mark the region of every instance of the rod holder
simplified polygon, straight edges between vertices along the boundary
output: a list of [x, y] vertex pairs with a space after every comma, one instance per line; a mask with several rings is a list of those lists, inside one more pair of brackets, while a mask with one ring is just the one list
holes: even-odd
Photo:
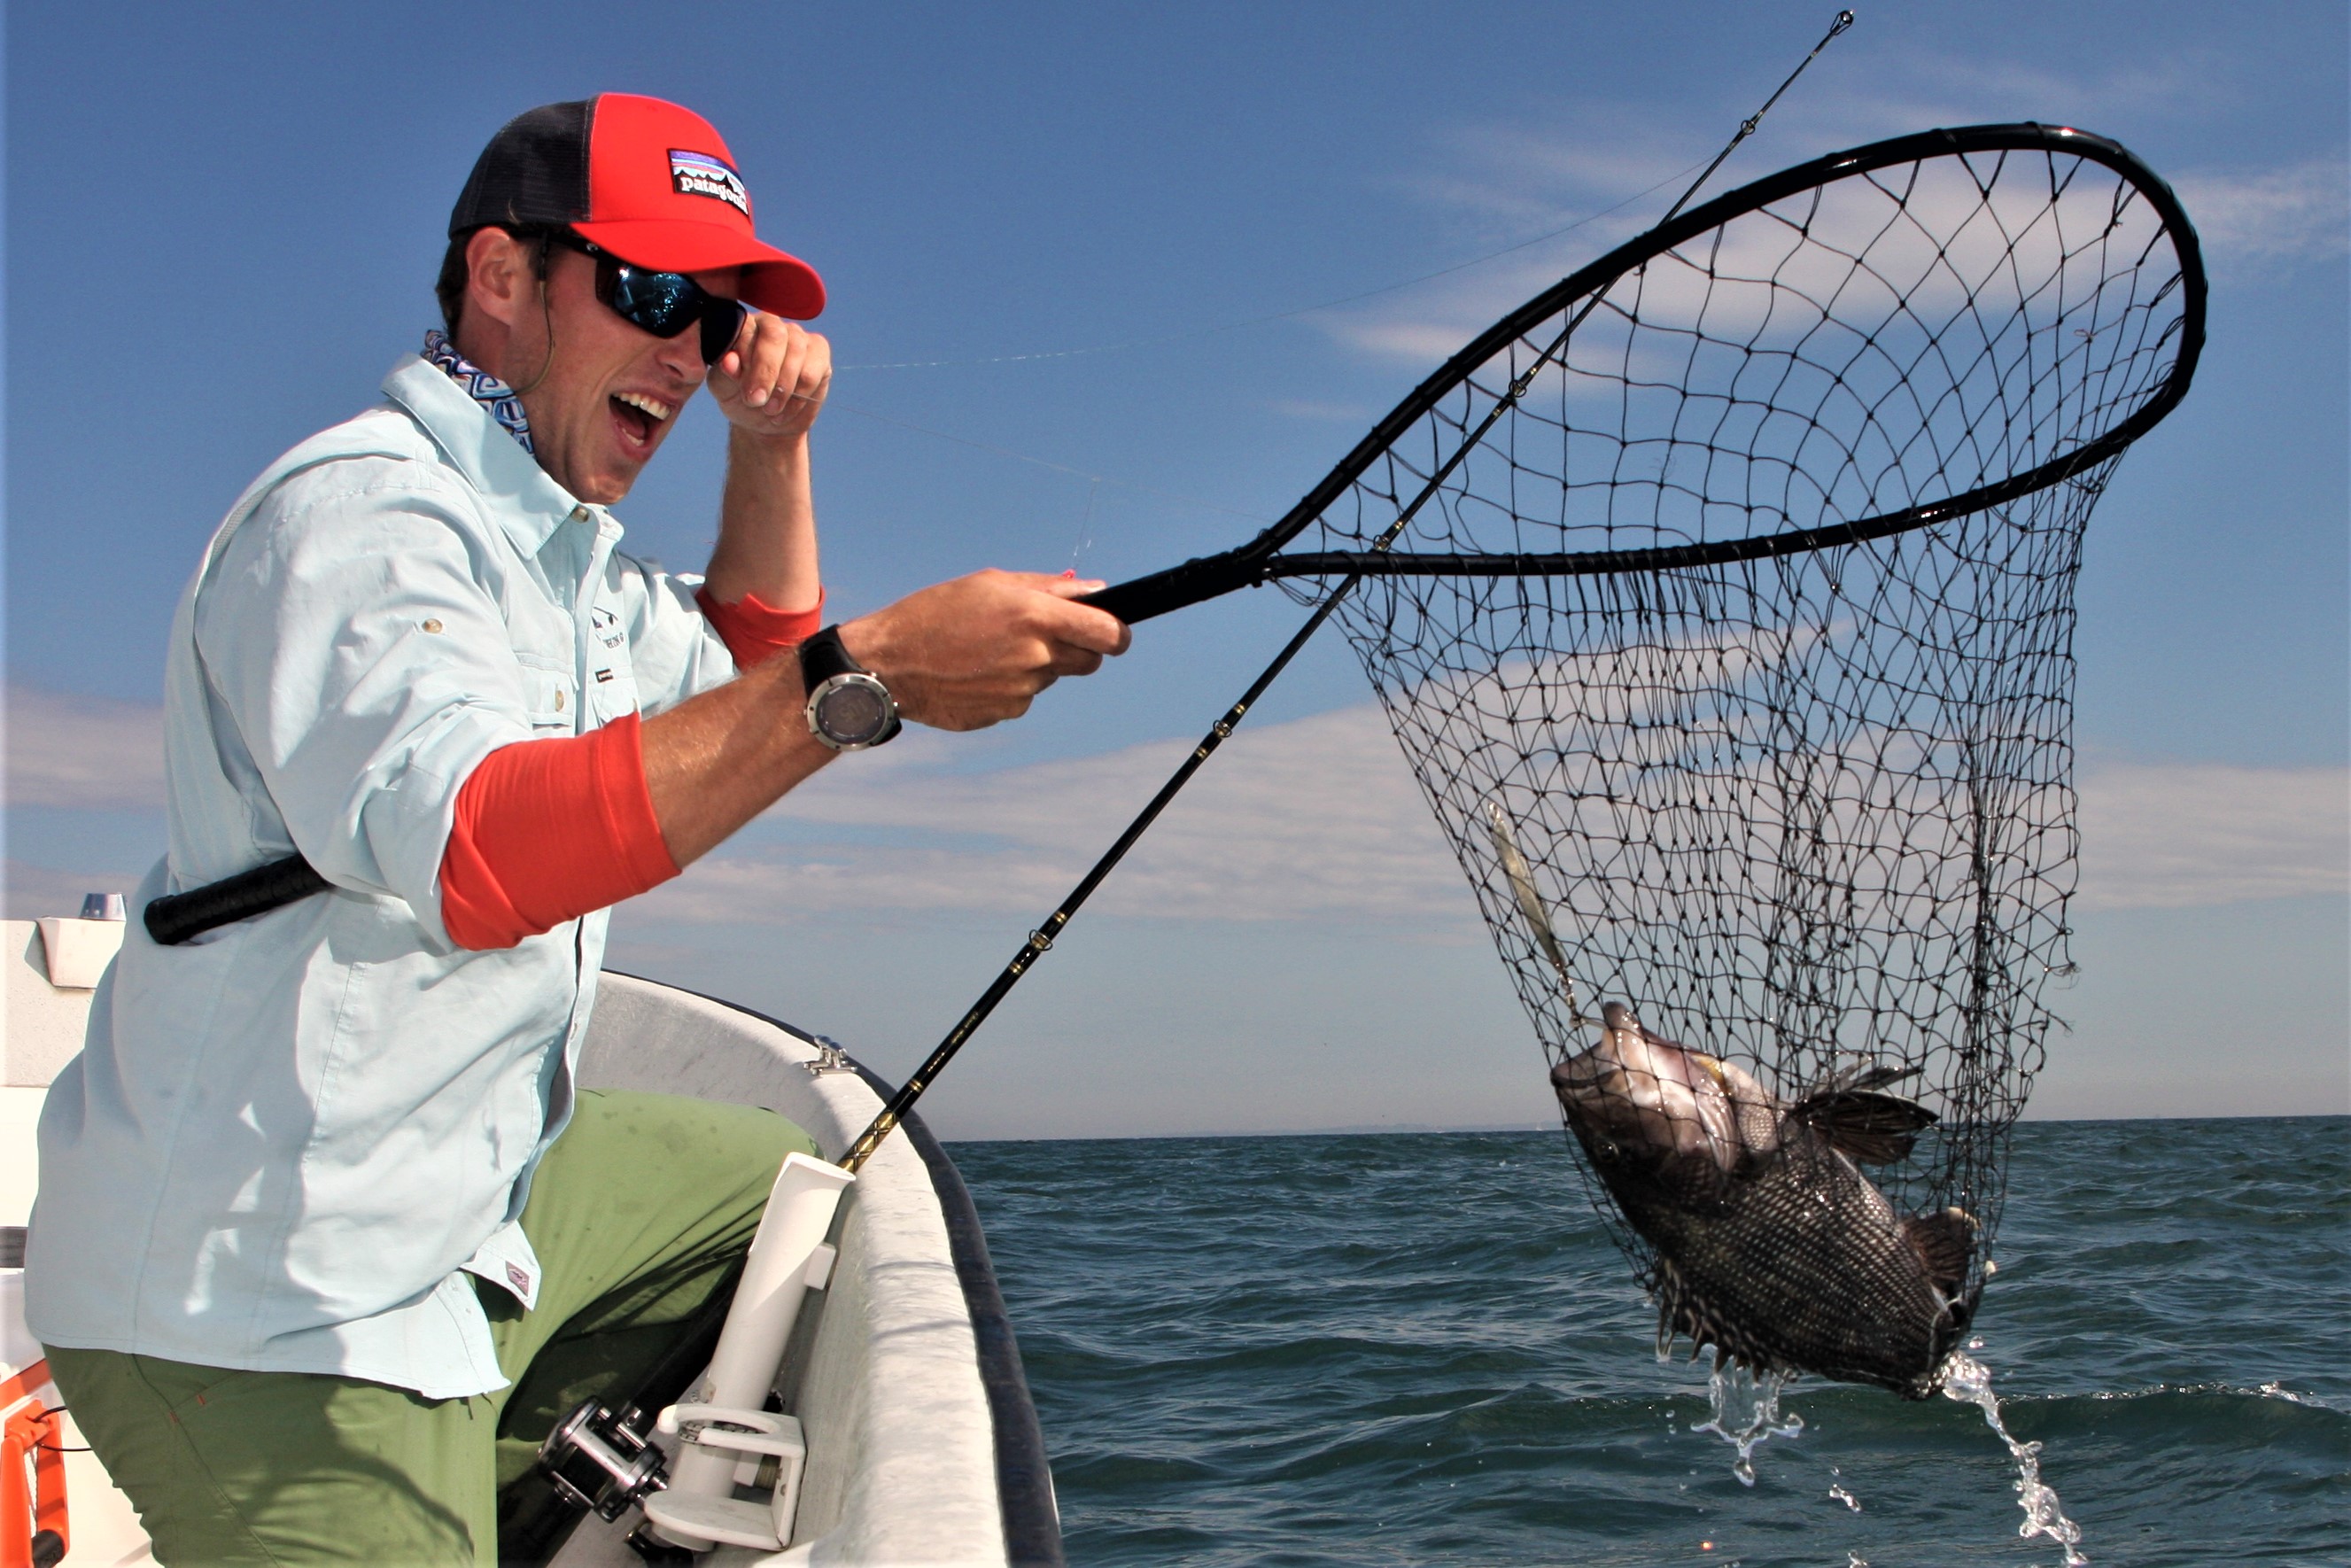
[[[810, 1283], [812, 1266], [825, 1260], [826, 1240], [843, 1193], [857, 1177], [841, 1167], [796, 1152], [787, 1156], [775, 1182], [708, 1370], [692, 1396], [661, 1414], [663, 1427], [674, 1430], [680, 1414], [695, 1406], [757, 1413], [768, 1398]], [[676, 1458], [668, 1490], [672, 1497], [731, 1500], [740, 1454], [698, 1442], [683, 1446]], [[713, 1542], [665, 1519], [661, 1522], [662, 1536], [698, 1551]], [[693, 1514], [693, 1504], [664, 1510], [680, 1521]]]

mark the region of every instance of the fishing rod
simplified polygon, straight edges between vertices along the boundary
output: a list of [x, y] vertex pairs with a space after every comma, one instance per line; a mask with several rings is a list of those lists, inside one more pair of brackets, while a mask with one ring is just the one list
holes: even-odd
[[[1373, 430], [1342, 465], [1281, 520], [1248, 545], [1098, 591], [1081, 600], [1131, 624], [1272, 577], [1347, 575], [1324, 601], [1334, 608], [1364, 575], [1517, 576], [1548, 572], [1665, 569], [1758, 556], [1865, 537], [1854, 524], [1834, 538], [1819, 531], [1667, 550], [1562, 556], [1453, 557], [1392, 554], [1389, 546], [1426, 500], [1546, 364], [1600, 301], [1596, 292], [1389, 531], [1372, 550], [1279, 557], [1272, 553], [1311, 523], [1333, 497], [1402, 432], [1411, 399]], [[298, 852], [210, 883], [153, 899], [142, 910], [141, 922], [153, 942], [168, 946], [329, 890], [331, 883]], [[1680, 195], [1650, 234], [1670, 223], [1827, 46], [1855, 23], [1852, 10], [1842, 10], [1821, 39]], [[1092, 874], [1037, 935], [1048, 938], [1008, 966], [1006, 989], [1019, 977], [1101, 879]], [[1955, 508], [1947, 507], [1877, 520], [1884, 531], [1896, 531]], [[1490, 332], [1439, 370], [1427, 385], [1443, 382], [1465, 356], [1488, 350]], [[1181, 773], [1137, 821], [1144, 828], [1189, 775]], [[1096, 869], [1106, 874], [1139, 834], [1130, 831]], [[1263, 688], [1262, 681], [1219, 722], [1228, 730]], [[967, 1019], [975, 1026], [1002, 996], [994, 987]], [[967, 1034], [952, 1033], [933, 1062], [941, 1066]], [[1278, 674], [1297, 651], [1293, 645], [1278, 656], [1268, 675]], [[1980, 507], [2005, 497], [1973, 493], [1960, 499]], [[1329, 616], [1326, 610], [1301, 631], [1299, 645]], [[1212, 732], [1211, 753], [1223, 737]]]
[[[1373, 564], [1358, 559], [1240, 697], [1213, 726], [1165, 784], [1021, 947], [921, 1065], [896, 1092], [839, 1162], [843, 1170], [857, 1172], [1011, 990], [1051, 947], [1074, 916], [1169, 804], [1236, 729], [1256, 703], [1370, 571]], [[1521, 399], [1539, 373], [1562, 353], [1573, 333], [1598, 306], [1607, 291], [1597, 288], [1434, 473], [1363, 557], [1383, 556], [1499, 419]], [[1672, 222], [1824, 48], [1855, 24], [1855, 13], [1842, 9], [1820, 40], [1674, 203], [1652, 231]], [[1154, 605], [1135, 592], [1155, 579], [1144, 579], [1102, 591], [1081, 601], [1119, 612], [1122, 603], [1154, 613], [1211, 595], [1203, 593]], [[1274, 545], [1295, 534], [1327, 501], [1328, 481], [1290, 514], [1298, 526], [1276, 525]], [[1387, 432], [1390, 417], [1358, 449], [1384, 447], [1394, 437]], [[1194, 562], [1155, 576], [1165, 580], [1204, 563]], [[1333, 477], [1355, 469], [1353, 455]]]

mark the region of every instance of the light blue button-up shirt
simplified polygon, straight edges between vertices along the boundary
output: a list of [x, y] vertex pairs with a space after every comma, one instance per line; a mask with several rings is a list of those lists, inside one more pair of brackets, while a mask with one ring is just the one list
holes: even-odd
[[[622, 528], [603, 508], [580, 504], [442, 371], [412, 357], [384, 381], [386, 402], [298, 446], [263, 474], [223, 522], [179, 605], [168, 653], [165, 714], [169, 853], [140, 886], [120, 956], [94, 996], [85, 1051], [55, 1080], [40, 1125], [40, 1186], [27, 1248], [26, 1320], [46, 1345], [119, 1350], [227, 1368], [340, 1374], [453, 1398], [504, 1386], [473, 1275], [534, 1304], [539, 1267], [518, 1222], [535, 1166], [565, 1124], [607, 930], [601, 912], [498, 951], [456, 948], [439, 915], [438, 874], [460, 785], [486, 753], [520, 739], [577, 734], [638, 709], [651, 714], [734, 676], [733, 661], [681, 583], [616, 551]], [[298, 848], [333, 889], [172, 948], [148, 940], [139, 913], [147, 901], [286, 856]]]

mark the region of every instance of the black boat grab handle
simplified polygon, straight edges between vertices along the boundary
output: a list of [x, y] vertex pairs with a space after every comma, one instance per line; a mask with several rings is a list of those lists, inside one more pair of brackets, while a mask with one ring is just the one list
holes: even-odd
[[219, 926], [255, 916], [328, 889], [331, 885], [299, 852], [213, 883], [152, 900], [143, 911], [143, 921], [150, 936], [160, 945], [179, 945]]

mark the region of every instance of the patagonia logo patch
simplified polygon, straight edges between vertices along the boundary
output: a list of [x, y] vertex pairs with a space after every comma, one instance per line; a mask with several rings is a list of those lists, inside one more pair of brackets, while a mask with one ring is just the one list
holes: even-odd
[[710, 155], [690, 151], [672, 149], [668, 152], [674, 186], [678, 193], [710, 197], [726, 202], [749, 216], [749, 204], [747, 187], [734, 170], [725, 162]]
[[529, 1273], [516, 1263], [508, 1262], [506, 1266], [506, 1276], [517, 1295], [527, 1297], [530, 1293], [531, 1277]]

